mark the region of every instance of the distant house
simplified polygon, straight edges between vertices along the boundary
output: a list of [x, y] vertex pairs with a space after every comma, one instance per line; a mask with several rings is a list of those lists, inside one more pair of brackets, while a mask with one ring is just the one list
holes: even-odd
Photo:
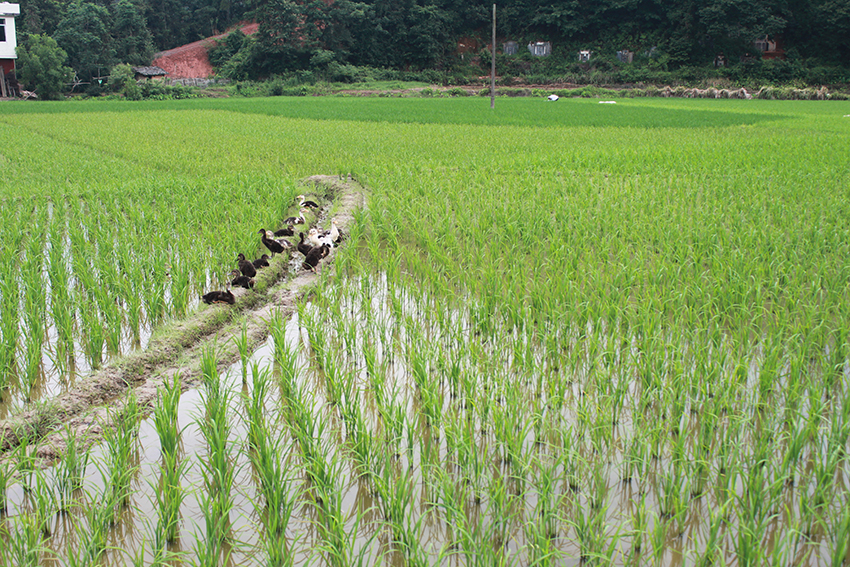
[[616, 53], [617, 58], [620, 62], [627, 63], [632, 63], [634, 56], [634, 52], [627, 50], [621, 50]]
[[163, 69], [156, 66], [149, 66], [145, 67], [132, 67], [134, 74], [135, 81], [148, 80], [152, 78], [163, 77], [169, 74]]
[[592, 53], [592, 51], [588, 50], [581, 50], [578, 54], [578, 58], [579, 62], [584, 63], [586, 63], [590, 61]]
[[547, 56], [551, 54], [551, 42], [530, 42], [527, 47], [530, 53], [534, 56]]
[[506, 55], [516, 55], [518, 52], [518, 43], [515, 41], [508, 41], [502, 44], [503, 52]]
[[0, 80], [0, 93], [3, 96], [9, 96], [9, 86], [6, 80], [6, 75], [14, 75], [15, 69], [15, 61], [17, 58], [16, 49], [17, 45], [16, 40], [15, 21], [15, 17], [20, 15], [20, 5], [6, 2], [0, 2]]
[[778, 40], [771, 40], [767, 35], [765, 37], [754, 41], [754, 46], [757, 51], [760, 51], [762, 55], [762, 59], [785, 59], [785, 52], [782, 48]]

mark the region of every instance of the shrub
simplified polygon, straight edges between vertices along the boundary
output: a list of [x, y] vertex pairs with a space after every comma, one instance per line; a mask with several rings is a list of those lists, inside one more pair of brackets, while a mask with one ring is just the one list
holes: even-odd
[[192, 98], [198, 96], [197, 89], [180, 85], [167, 85], [161, 81], [156, 80], [150, 81], [143, 81], [139, 86], [141, 93], [141, 98], [157, 100], [181, 99]]
[[73, 70], [66, 65], [68, 58], [67, 53], [60, 47], [54, 39], [46, 35], [31, 34], [17, 47], [18, 80], [30, 90], [37, 92], [39, 97], [44, 100], [58, 99], [73, 76]]
[[449, 89], [444, 93], [451, 97], [459, 96], [468, 96], [468, 92], [464, 89], [459, 87], [454, 87]]
[[245, 44], [246, 36], [242, 31], [238, 29], [229, 34], [222, 40], [216, 43], [209, 49], [208, 54], [209, 60], [213, 67], [220, 70], [234, 55], [240, 51]]

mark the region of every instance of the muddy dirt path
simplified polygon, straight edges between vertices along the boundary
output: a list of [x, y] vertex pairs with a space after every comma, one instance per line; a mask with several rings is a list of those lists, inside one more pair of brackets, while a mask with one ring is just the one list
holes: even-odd
[[[218, 368], [222, 371], [241, 358], [233, 338], [241, 336], [244, 322], [246, 326], [249, 352], [255, 350], [269, 335], [268, 322], [275, 312], [285, 318], [292, 316], [299, 301], [308, 295], [320, 276], [302, 269], [300, 253], [291, 253], [275, 256], [269, 268], [258, 273], [254, 290], [234, 289], [235, 305], [202, 305], [197, 312], [186, 318], [168, 323], [156, 331], [147, 348], [130, 354], [109, 364], [78, 383], [74, 389], [53, 399], [39, 402], [32, 407], [0, 423], [0, 462], [13, 458], [16, 449], [26, 438], [31, 448], [35, 446], [36, 467], [50, 467], [63, 453], [68, 428], [77, 437], [78, 449], [85, 450], [102, 440], [104, 429], [111, 427], [111, 419], [120, 414], [132, 387], [144, 417], [151, 413], [157, 400], [157, 389], [179, 372], [184, 391], [200, 385], [200, 360], [203, 353], [214, 347], [217, 353]], [[334, 215], [340, 228], [346, 233], [352, 224], [354, 212], [365, 204], [365, 191], [356, 181], [335, 176], [313, 176], [304, 180], [305, 191], [322, 199], [322, 210], [312, 221], [322, 227], [330, 224], [330, 217]], [[322, 263], [322, 270], [332, 269], [335, 250]]]

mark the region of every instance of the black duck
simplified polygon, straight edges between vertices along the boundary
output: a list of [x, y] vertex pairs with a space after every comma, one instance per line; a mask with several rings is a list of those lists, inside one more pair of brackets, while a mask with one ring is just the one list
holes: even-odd
[[252, 262], [248, 261], [243, 253], [238, 254], [238, 264], [239, 270], [241, 274], [250, 278], [256, 276], [256, 269]]
[[219, 303], [228, 304], [235, 304], [235, 297], [229, 289], [225, 291], [212, 291], [200, 297], [204, 303], [209, 304]]

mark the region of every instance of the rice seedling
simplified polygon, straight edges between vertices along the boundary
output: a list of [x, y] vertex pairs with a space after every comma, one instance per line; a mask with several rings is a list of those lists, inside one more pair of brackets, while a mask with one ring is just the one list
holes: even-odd
[[281, 437], [274, 438], [263, 424], [258, 429], [254, 443], [248, 449], [249, 457], [258, 480], [262, 501], [254, 501], [254, 507], [263, 527], [263, 546], [267, 556], [267, 566], [279, 566], [292, 565], [294, 558], [286, 533], [290, 519], [296, 508], [297, 493], [292, 495], [292, 484], [286, 473], [280, 455], [285, 453]]
[[83, 482], [88, 464], [89, 456], [88, 451], [80, 451], [77, 434], [70, 426], [66, 425], [64, 437], [65, 449], [61, 460], [57, 463], [55, 477], [57, 498], [60, 511], [68, 511], [75, 502], [74, 494], [83, 488]]
[[36, 521], [38, 527], [45, 537], [50, 536], [53, 531], [53, 527], [56, 511], [56, 498], [52, 489], [45, 478], [43, 471], [39, 470], [35, 472], [35, 485], [29, 496], [33, 506], [33, 516]]
[[247, 370], [249, 353], [248, 350], [248, 346], [247, 321], [243, 321], [241, 333], [238, 337], [234, 336], [233, 340], [238, 349], [242, 365], [242, 379], [243, 383], [247, 383]]
[[269, 323], [269, 330], [275, 344], [274, 357], [275, 361], [279, 370], [279, 383], [281, 390], [281, 399], [286, 400], [291, 397], [296, 386], [295, 381], [298, 370], [296, 349], [287, 341], [285, 328], [285, 324], [279, 312], [275, 312]]
[[666, 549], [666, 542], [670, 520], [651, 514], [655, 518], [649, 535], [649, 539], [651, 551], [651, 555], [655, 565], [660, 565]]
[[[207, 350], [202, 361], [205, 382], [204, 415], [197, 418], [196, 423], [206, 443], [207, 455], [201, 461], [201, 473], [203, 477], [205, 490], [203, 497], [203, 503], [206, 525], [206, 541], [217, 549], [228, 536], [230, 521], [230, 513], [233, 507], [232, 487], [236, 472], [231, 456], [233, 449], [228, 440], [231, 430], [231, 425], [227, 412], [231, 395], [223, 389], [216, 370], [214, 353]], [[218, 543], [212, 544], [213, 539]]]
[[153, 486], [155, 495], [157, 514], [157, 521], [155, 535], [155, 551], [158, 555], [165, 547], [165, 543], [174, 543], [179, 535], [180, 517], [180, 510], [186, 496], [186, 492], [181, 485], [181, 480], [185, 475], [188, 464], [186, 460], [178, 461], [177, 455], [165, 453], [160, 466], [160, 475], [158, 484]]
[[103, 359], [103, 353], [105, 341], [102, 323], [96, 311], [85, 309], [81, 311], [81, 315], [83, 330], [83, 348], [85, 352], [89, 366], [93, 369], [99, 368]]
[[109, 531], [115, 520], [115, 514], [114, 510], [117, 504], [111, 500], [113, 496], [112, 491], [107, 488], [100, 494], [86, 493], [86, 505], [83, 510], [82, 517], [75, 517], [74, 526], [77, 542], [76, 548], [73, 552], [69, 551], [67, 558], [68, 564], [74, 567], [99, 564], [108, 549], [108, 541]]
[[5, 511], [7, 506], [7, 498], [6, 494], [8, 487], [9, 487], [15, 471], [14, 465], [11, 460], [8, 460], [0, 462], [0, 512]]
[[218, 498], [206, 491], [200, 498], [201, 507], [205, 524], [205, 529], [203, 537], [196, 535], [196, 540], [192, 552], [196, 565], [203, 567], [217, 567], [228, 564], [231, 554], [231, 549], [223, 543], [229, 529], [229, 519], [230, 509], [223, 509]]
[[104, 430], [104, 438], [106, 449], [106, 462], [98, 465], [104, 478], [104, 486], [111, 492], [109, 497], [104, 499], [104, 503], [114, 506], [113, 510], [116, 520], [120, 509], [128, 503], [131, 495], [131, 482], [137, 471], [137, 446], [136, 441], [140, 418], [140, 410], [135, 395], [135, 390], [131, 389], [122, 408], [113, 412], [110, 420], [116, 426]]
[[19, 444], [15, 451], [15, 467], [20, 477], [23, 488], [26, 492], [32, 490], [32, 478], [36, 468], [36, 448], [30, 445], [31, 441], [34, 441], [34, 434], [30, 429], [22, 428], [18, 433]]
[[167, 458], [172, 458], [176, 457], [181, 435], [178, 419], [178, 409], [182, 387], [180, 373], [175, 371], [170, 380], [166, 376], [159, 391], [159, 402], [154, 408], [153, 418], [163, 456]]
[[[23, 567], [37, 567], [41, 562], [47, 550], [42, 539], [42, 532], [39, 520], [34, 515], [26, 514], [18, 515], [14, 522], [8, 522], [6, 526], [8, 533], [5, 538], [6, 543], [0, 552], [0, 556], [7, 564]], [[8, 526], [12, 524], [11, 530]]]
[[833, 528], [830, 531], [830, 552], [829, 563], [831, 567], [840, 567], [846, 564], [850, 556], [850, 508], [845, 507], [837, 513], [832, 524]]

